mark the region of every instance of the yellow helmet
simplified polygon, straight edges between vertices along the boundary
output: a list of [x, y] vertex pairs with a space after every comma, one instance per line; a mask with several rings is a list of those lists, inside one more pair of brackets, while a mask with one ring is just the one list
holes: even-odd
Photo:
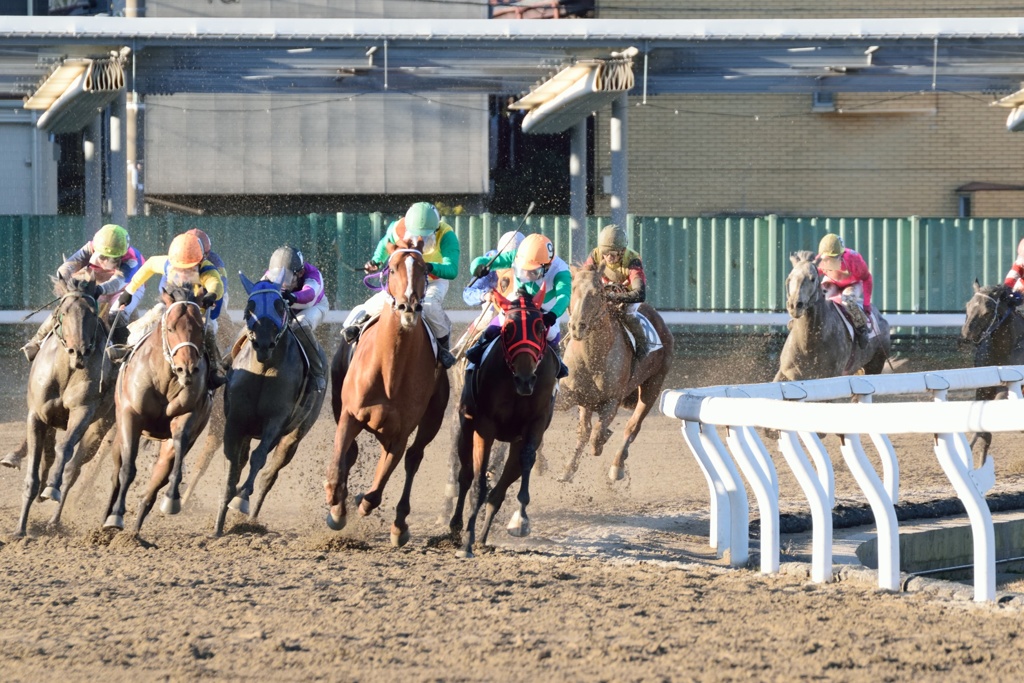
[[111, 258], [120, 258], [124, 256], [128, 249], [128, 233], [123, 227], [113, 224], [108, 224], [103, 226], [100, 230], [96, 232], [92, 240], [92, 245], [94, 252], [104, 257]]
[[822, 238], [819, 244], [818, 251], [819, 254], [826, 257], [837, 257], [842, 255], [845, 250], [845, 246], [842, 238], [838, 235], [833, 233], [829, 233]]
[[204, 257], [202, 246], [198, 238], [194, 235], [184, 233], [176, 236], [172, 241], [168, 254], [169, 261], [174, 268], [182, 269], [186, 269], [194, 267], [200, 264]]
[[606, 226], [600, 231], [598, 239], [598, 246], [602, 251], [609, 250], [624, 250], [628, 247], [628, 242], [625, 230], [616, 225], [612, 224]]

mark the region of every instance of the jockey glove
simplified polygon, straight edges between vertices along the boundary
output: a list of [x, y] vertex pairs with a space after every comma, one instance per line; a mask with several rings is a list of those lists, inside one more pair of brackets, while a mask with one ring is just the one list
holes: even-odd
[[378, 271], [381, 265], [371, 260], [364, 264], [363, 270], [368, 273], [373, 273]]
[[426, 272], [428, 275], [432, 273], [433, 269], [433, 264], [429, 262], [428, 261], [425, 265]]
[[543, 314], [543, 321], [545, 326], [549, 329], [554, 326], [557, 321], [558, 317], [557, 315], [550, 311], [545, 311]]
[[1010, 295], [1010, 302], [1014, 307], [1018, 306], [1022, 303], [1024, 303], [1024, 293], [1017, 291], [1013, 291]]
[[490, 271], [489, 267], [483, 264], [474, 269], [473, 276], [479, 279], [487, 276]]
[[294, 293], [289, 291], [284, 291], [286, 292], [282, 292], [282, 297], [290, 307], [296, 303], [296, 298]]
[[211, 308], [217, 303], [217, 297], [215, 293], [209, 292], [202, 297], [200, 301], [202, 307], [206, 309]]
[[132, 299], [132, 294], [126, 291], [122, 291], [118, 298], [117, 302], [122, 308], [127, 306], [131, 303]]

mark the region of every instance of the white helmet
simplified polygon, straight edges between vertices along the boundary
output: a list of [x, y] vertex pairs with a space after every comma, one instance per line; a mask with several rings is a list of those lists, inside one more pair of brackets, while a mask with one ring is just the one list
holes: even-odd
[[508, 231], [501, 235], [497, 243], [497, 247], [501, 253], [514, 253], [525, 238], [525, 235], [518, 231]]

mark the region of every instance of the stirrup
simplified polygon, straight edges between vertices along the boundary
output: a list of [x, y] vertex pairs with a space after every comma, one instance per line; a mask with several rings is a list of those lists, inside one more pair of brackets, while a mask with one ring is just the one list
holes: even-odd
[[858, 347], [862, 349], [866, 348], [869, 342], [869, 333], [866, 328], [862, 328], [855, 331], [855, 341]]
[[437, 356], [438, 361], [445, 369], [449, 369], [454, 366], [457, 361], [448, 349], [439, 345]]
[[358, 325], [351, 325], [343, 329], [342, 335], [347, 344], [354, 344], [359, 338], [361, 331], [361, 327]]

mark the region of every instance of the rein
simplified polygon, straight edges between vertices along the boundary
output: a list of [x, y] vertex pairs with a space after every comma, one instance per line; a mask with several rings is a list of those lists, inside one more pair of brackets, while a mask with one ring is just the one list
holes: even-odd
[[[984, 332], [980, 336], [976, 344], [980, 344], [990, 337], [1014, 312], [1015, 308], [1008, 306], [1006, 312], [1000, 317], [993, 315], [992, 320]], [[999, 302], [995, 297], [987, 294], [983, 294], [979, 292], [976, 296], [984, 296], [994, 303], [998, 312]]]
[[[515, 357], [523, 353], [528, 353], [535, 362], [539, 363], [544, 356], [547, 346], [546, 333], [539, 334], [540, 342], [530, 336], [530, 329], [528, 317], [528, 312], [534, 309], [518, 306], [509, 308], [505, 313], [505, 321], [502, 327], [502, 342], [503, 354], [507, 365], [511, 368]], [[510, 326], [514, 335], [518, 332], [511, 340], [507, 339], [505, 332]], [[543, 332], [543, 320], [539, 315], [534, 321], [534, 328], [539, 323]], [[518, 325], [512, 322], [518, 317]]]
[[167, 325], [166, 325], [168, 314], [173, 307], [179, 305], [189, 305], [194, 306], [202, 313], [201, 308], [197, 302], [191, 301], [176, 301], [169, 304], [161, 316], [161, 337], [163, 353], [165, 358], [173, 370], [176, 367], [174, 363], [173, 358], [177, 351], [182, 348], [189, 347], [195, 349], [198, 355], [202, 355], [198, 346], [190, 341], [183, 341], [171, 347], [168, 337]]
[[63, 326], [63, 321], [65, 314], [62, 310], [65, 302], [70, 299], [86, 299], [90, 301], [93, 313], [98, 315], [98, 301], [92, 296], [83, 292], [75, 291], [66, 294], [61, 297], [55, 313], [56, 319], [56, 323], [54, 327], [54, 334], [65, 349], [68, 347], [64, 337]]
[[[386, 266], [380, 275], [381, 289], [384, 293], [392, 309], [394, 309], [396, 304], [396, 298], [390, 293], [388, 275], [390, 272], [390, 267]], [[401, 248], [393, 251], [391, 255], [402, 253], [414, 253], [422, 256], [422, 252], [418, 249], [406, 248]], [[366, 278], [363, 279], [365, 284]], [[373, 275], [367, 277], [372, 277]]]

